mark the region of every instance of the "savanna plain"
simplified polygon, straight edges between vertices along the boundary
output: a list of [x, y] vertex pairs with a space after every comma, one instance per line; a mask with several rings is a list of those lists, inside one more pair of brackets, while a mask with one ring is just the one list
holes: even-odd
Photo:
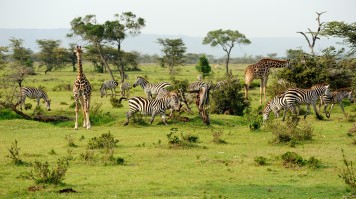
[[[314, 130], [312, 140], [294, 144], [273, 144], [274, 134], [264, 125], [259, 130], [251, 131], [246, 116], [237, 116], [210, 114], [211, 126], [205, 126], [199, 116], [196, 106], [192, 102], [193, 114], [185, 113], [168, 120], [168, 126], [164, 125], [158, 115], [152, 124], [148, 124], [149, 117], [143, 117], [144, 122], [135, 122], [131, 120], [128, 126], [124, 126], [128, 109], [128, 101], [122, 101], [123, 107], [113, 108], [109, 96], [101, 98], [99, 90], [102, 81], [111, 79], [109, 75], [95, 73], [90, 64], [84, 63], [84, 72], [93, 86], [91, 105], [97, 109], [91, 116], [93, 120], [91, 131], [81, 127], [74, 131], [73, 91], [56, 89], [60, 85], [73, 84], [77, 74], [69, 68], [46, 73], [40, 69], [36, 70], [37, 75], [26, 77], [22, 85], [44, 88], [51, 99], [51, 111], [47, 111], [42, 99], [40, 105], [46, 115], [64, 115], [73, 119], [69, 121], [54, 123], [46, 123], [23, 119], [3, 109], [0, 115], [0, 198], [341, 198], [348, 194], [347, 186], [339, 176], [340, 170], [345, 167], [342, 154], [349, 160], [355, 162], [356, 152], [355, 138], [346, 134], [353, 126], [352, 116], [356, 114], [356, 104], [345, 104], [345, 110], [350, 117], [345, 117], [339, 106], [335, 104], [330, 118], [317, 119], [313, 110], [306, 120]], [[24, 177], [33, 170], [34, 161], [47, 162], [52, 169], [56, 166], [56, 162], [63, 157], [68, 159], [69, 167], [62, 182], [57, 185], [46, 184], [42, 185], [38, 184], [32, 179]], [[150, 82], [171, 81], [167, 68], [151, 65], [140, 66], [141, 71], [129, 71], [127, 82], [133, 83], [138, 75], [147, 77]], [[305, 159], [313, 157], [321, 161], [317, 169], [305, 166], [286, 167], [281, 156], [287, 152], [295, 152]], [[117, 146], [109, 151], [105, 149], [88, 149], [88, 144], [94, 138], [109, 133], [117, 142]], [[178, 67], [174, 79], [195, 81], [198, 73], [193, 65]], [[194, 137], [196, 142], [184, 147], [172, 146], [169, 142], [169, 133], [180, 139], [181, 135]], [[19, 156], [25, 164], [16, 167], [9, 156], [9, 150], [16, 140], [19, 151]], [[250, 91], [252, 108], [257, 110], [260, 90], [256, 87]], [[248, 65], [231, 65], [232, 73], [237, 76], [242, 84], [244, 68]], [[213, 82], [223, 78], [225, 69], [221, 66], [213, 69], [214, 75], [210, 77]], [[131, 88], [130, 96], [145, 96], [141, 87]], [[33, 109], [23, 111], [29, 115], [34, 114], [35, 100], [27, 99], [26, 102], [33, 104]], [[59, 193], [65, 189], [71, 189], [76, 192]], [[187, 117], [189, 121], [180, 121], [178, 117]], [[258, 161], [258, 157], [263, 158], [263, 165]], [[274, 118], [281, 123], [281, 118]], [[216, 141], [217, 135], [220, 141]]]

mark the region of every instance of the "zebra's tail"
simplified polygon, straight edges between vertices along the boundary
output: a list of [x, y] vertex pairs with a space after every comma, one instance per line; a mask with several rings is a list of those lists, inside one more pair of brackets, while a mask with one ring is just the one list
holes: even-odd
[[129, 99], [125, 97], [121, 97], [119, 100], [120, 105], [122, 103], [120, 102], [124, 99], [127, 100]]

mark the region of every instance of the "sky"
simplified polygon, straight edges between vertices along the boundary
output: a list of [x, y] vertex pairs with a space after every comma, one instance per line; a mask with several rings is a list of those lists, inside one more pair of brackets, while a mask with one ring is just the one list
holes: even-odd
[[142, 28], [142, 33], [150, 34], [171, 35], [183, 35], [195, 37], [204, 37], [210, 31], [218, 29], [226, 29], [237, 30], [248, 38], [255, 37], [300, 37], [297, 31], [307, 32], [309, 27], [312, 30], [317, 29], [316, 12], [327, 12], [321, 16], [321, 22], [336, 21], [343, 21], [347, 23], [356, 22], [356, 0], [350, 0], [231, 0], [138, 0], [19, 0], [0, 0], [0, 28], [31, 28], [41, 29], [64, 28], [70, 28], [70, 21], [77, 17], [84, 17], [85, 15], [92, 14], [96, 15], [98, 23], [103, 23], [107, 20], [114, 20], [114, 15], [129, 11], [146, 20], [146, 27]]

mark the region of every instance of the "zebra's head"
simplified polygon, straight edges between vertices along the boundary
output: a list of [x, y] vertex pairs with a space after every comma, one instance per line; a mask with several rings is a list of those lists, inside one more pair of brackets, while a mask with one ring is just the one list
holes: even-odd
[[312, 85], [311, 90], [315, 90], [317, 92], [318, 96], [323, 96], [321, 95], [330, 96], [330, 90], [329, 86], [331, 85], [328, 84], [318, 84], [313, 86]]
[[143, 87], [145, 85], [148, 83], [143, 77], [139, 76], [137, 76], [137, 78], [134, 84], [133, 83], [133, 87], [135, 87], [139, 85]]
[[50, 111], [51, 110], [50, 107], [51, 100], [49, 99], [45, 100], [45, 101], [47, 108], [47, 110]]
[[272, 110], [270, 106], [270, 102], [272, 101], [267, 102], [267, 103], [262, 113], [263, 113], [263, 121], [266, 121], [268, 119], [269, 115], [269, 114]]
[[354, 103], [354, 99], [352, 93], [352, 91], [348, 92], [348, 98], [351, 103]]

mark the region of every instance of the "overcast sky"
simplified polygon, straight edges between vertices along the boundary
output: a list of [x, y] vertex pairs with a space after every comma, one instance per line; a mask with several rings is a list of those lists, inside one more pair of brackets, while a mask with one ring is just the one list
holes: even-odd
[[237, 30], [246, 35], [247, 38], [256, 37], [299, 37], [302, 35], [295, 33], [298, 31], [306, 32], [309, 28], [315, 30], [317, 26], [316, 19], [316, 12], [328, 11], [321, 16], [321, 21], [343, 21], [351, 23], [356, 21], [356, 0], [350, 0], [232, 0], [123, 0], [0, 0], [0, 28], [70, 28], [70, 21], [77, 17], [84, 17], [85, 15], [92, 14], [96, 15], [99, 23], [114, 19], [114, 14], [130, 11], [146, 20], [146, 27], [142, 28], [142, 33], [153, 34], [178, 35], [197, 36], [202, 37], [206, 35], [208, 31], [219, 29], [226, 29]]

